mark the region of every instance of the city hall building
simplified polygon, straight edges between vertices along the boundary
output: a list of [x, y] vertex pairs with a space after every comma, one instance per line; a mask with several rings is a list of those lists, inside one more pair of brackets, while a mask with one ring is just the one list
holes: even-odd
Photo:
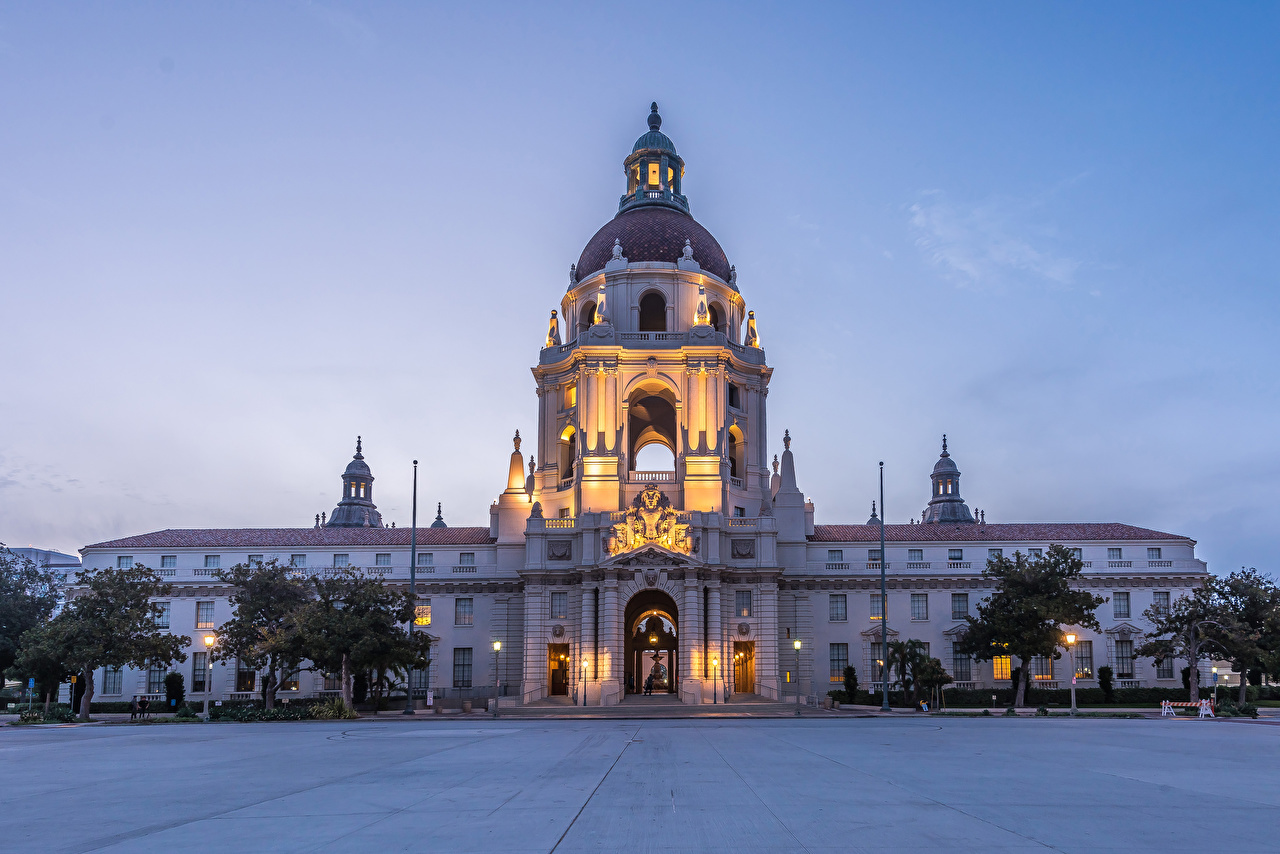
[[[885, 553], [880, 554], [880, 521], [874, 513], [862, 524], [821, 524], [799, 485], [806, 437], [771, 428], [767, 409], [772, 370], [731, 261], [713, 235], [692, 217], [683, 186], [684, 165], [654, 105], [645, 131], [623, 162], [626, 185], [615, 216], [590, 238], [574, 266], [533, 368], [537, 428], [509, 452], [505, 483], [483, 527], [448, 527], [441, 516], [417, 533], [419, 621], [435, 640], [432, 665], [417, 677], [439, 695], [487, 696], [497, 680], [513, 703], [561, 696], [608, 706], [646, 689], [674, 694], [685, 703], [708, 703], [726, 691], [769, 699], [824, 696], [853, 664], [863, 686], [876, 682], [882, 625], [891, 639], [919, 639], [963, 687], [1007, 686], [1013, 661], [977, 662], [952, 651], [966, 618], [992, 589], [980, 573], [991, 555], [1040, 554], [1053, 543], [1075, 549], [1085, 564], [1084, 586], [1110, 600], [1098, 610], [1101, 632], [1081, 631], [1075, 659], [1082, 685], [1093, 685], [1097, 667], [1111, 665], [1119, 686], [1181, 686], [1180, 661], [1157, 665], [1134, 654], [1148, 628], [1141, 613], [1187, 593], [1207, 576], [1191, 538], [1118, 523], [1005, 523], [974, 515], [960, 494], [961, 472], [943, 437], [937, 462], [921, 459], [919, 521], [884, 525]], [[204, 638], [230, 617], [229, 589], [214, 576], [219, 567], [274, 558], [310, 575], [355, 567], [403, 590], [409, 585], [410, 529], [384, 526], [374, 500], [374, 474], [358, 441], [334, 512], [299, 528], [166, 530], [94, 544], [81, 549], [85, 568], [150, 565], [174, 585], [162, 618], [170, 631], [193, 637], [190, 659], [181, 666], [192, 699], [248, 696], [258, 685], [256, 673], [231, 665], [208, 666]], [[165, 668], [100, 672], [94, 682], [99, 699], [161, 693]], [[339, 689], [334, 677], [305, 669], [287, 681], [284, 695], [311, 696]], [[1030, 662], [1037, 685], [1065, 686], [1071, 679], [1067, 659]], [[640, 453], [652, 444], [666, 449], [669, 469], [641, 470]], [[494, 449], [493, 476], [501, 477], [504, 450]], [[886, 600], [879, 595], [882, 560], [888, 576]]]

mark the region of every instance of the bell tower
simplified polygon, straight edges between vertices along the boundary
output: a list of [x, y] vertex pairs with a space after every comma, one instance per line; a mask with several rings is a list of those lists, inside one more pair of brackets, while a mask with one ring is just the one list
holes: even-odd
[[[691, 216], [683, 187], [685, 164], [666, 134], [655, 102], [648, 118], [648, 128], [622, 163], [627, 183], [616, 215], [593, 236], [570, 271], [568, 287], [552, 320], [534, 373], [539, 401], [538, 435], [531, 496], [549, 517], [625, 509], [648, 484], [655, 484], [679, 511], [719, 512], [727, 516], [773, 515], [766, 450], [766, 400], [772, 369], [767, 365], [754, 319], [738, 289], [736, 273], [716, 239]], [[642, 466], [643, 458], [666, 460]]]

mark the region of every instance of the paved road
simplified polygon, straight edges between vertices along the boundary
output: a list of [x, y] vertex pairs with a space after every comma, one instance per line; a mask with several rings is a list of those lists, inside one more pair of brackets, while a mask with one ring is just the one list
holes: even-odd
[[439, 720], [328, 723], [175, 725], [0, 729], [0, 851], [80, 852], [525, 851], [998, 851], [1274, 851], [1280, 807], [1280, 726], [1233, 722], [1024, 719], [883, 719], [831, 720], [509, 721]]

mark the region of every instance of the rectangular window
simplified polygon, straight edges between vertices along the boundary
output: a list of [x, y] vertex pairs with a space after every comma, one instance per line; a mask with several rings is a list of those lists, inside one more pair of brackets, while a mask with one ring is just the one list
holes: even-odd
[[948, 549], [948, 561], [963, 561], [963, 549]]
[[1068, 551], [1070, 551], [1072, 557], [1077, 560], [1082, 560], [1082, 548], [1072, 548]]
[[196, 629], [210, 629], [214, 628], [214, 601], [197, 601], [196, 606]]
[[255, 565], [259, 566], [264, 563], [264, 555], [260, 554], [252, 554], [248, 556], [248, 562], [251, 566]]
[[884, 616], [883, 601], [879, 593], [870, 594], [870, 620], [882, 620]]
[[567, 384], [564, 388], [563, 408], [567, 410], [576, 407], [576, 384]]
[[237, 659], [236, 692], [251, 692], [255, 690], [256, 678], [256, 671], [243, 662]]
[[1156, 678], [1161, 680], [1174, 679], [1174, 662], [1172, 658], [1166, 658], [1156, 664]]
[[342, 691], [341, 673], [335, 673], [323, 672], [323, 691]]
[[928, 594], [918, 593], [911, 593], [911, 620], [916, 621], [928, 621]]
[[109, 667], [104, 668], [103, 681], [103, 694], [108, 695], [118, 695], [122, 693], [122, 669], [118, 667]]
[[916, 548], [908, 550], [908, 561], [913, 562], [923, 562], [923, 549]]
[[1075, 646], [1075, 661], [1076, 677], [1081, 678], [1093, 678], [1094, 667], [1093, 662], [1093, 641], [1082, 640], [1077, 642]]
[[220, 568], [220, 555], [204, 555], [204, 567], [207, 569], [213, 569]]
[[473, 625], [474, 615], [473, 608], [474, 600], [471, 598], [457, 598], [455, 601], [455, 626], [469, 626]]
[[475, 553], [469, 553], [465, 552], [459, 554], [459, 564], [463, 566], [473, 566], [476, 564]]
[[147, 694], [160, 694], [164, 693], [164, 680], [167, 673], [167, 668], [163, 666], [150, 666], [147, 672]]
[[880, 562], [882, 553], [880, 549], [868, 549], [867, 561], [872, 562]]
[[377, 553], [375, 556], [375, 566], [384, 567], [388, 567], [392, 565], [390, 553]]
[[552, 592], [550, 596], [550, 619], [567, 619], [568, 603], [568, 592]]
[[1117, 561], [1122, 559], [1122, 548], [1107, 548], [1108, 556], [1108, 560]]
[[1149, 547], [1147, 550], [1147, 560], [1161, 560], [1161, 556], [1162, 552], [1160, 547]]
[[171, 602], [166, 601], [154, 603], [161, 609], [155, 614], [155, 628], [163, 630], [167, 630], [170, 628]]
[[349, 554], [333, 554], [332, 565], [335, 568], [339, 568], [348, 567], [350, 564]]
[[1002, 558], [1002, 549], [998, 548], [988, 548], [988, 560], [998, 559]]
[[117, 556], [117, 569], [128, 569], [133, 567], [133, 557], [130, 555]]
[[429, 597], [425, 599], [419, 599], [415, 609], [415, 626], [427, 626], [431, 625], [431, 601]]
[[176, 555], [163, 555], [161, 558], [161, 568], [175, 568], [177, 563]]
[[290, 554], [290, 566], [297, 568], [307, 568], [307, 554]]
[[954, 620], [964, 620], [968, 615], [969, 610], [968, 597], [968, 593], [951, 593], [951, 618]]
[[1115, 677], [1122, 679], [1134, 679], [1134, 649], [1132, 640], [1115, 640]]
[[841, 563], [844, 559], [842, 549], [829, 549], [827, 553], [827, 562], [832, 563]]
[[1011, 656], [997, 656], [992, 659], [993, 677], [994, 680], [1003, 680], [1007, 681], [1011, 679]]
[[472, 688], [472, 648], [455, 648], [453, 652], [453, 688]]
[[847, 594], [829, 594], [829, 621], [834, 622], [847, 622]]
[[1113, 617], [1117, 619], [1126, 619], [1130, 618], [1130, 594], [1126, 591], [1118, 591], [1112, 593], [1113, 613]]
[[972, 679], [971, 660], [967, 655], [957, 653], [953, 650], [951, 658], [951, 676], [956, 681], [969, 681]]
[[1155, 591], [1153, 594], [1153, 609], [1157, 615], [1168, 615], [1170, 608], [1170, 595], [1169, 591]]
[[744, 507], [736, 506], [733, 509], [733, 516], [736, 518], [745, 518], [746, 513]]
[[192, 668], [191, 693], [204, 693], [206, 690], [206, 686], [208, 678], [208, 652], [193, 652], [192, 657]]
[[849, 665], [849, 651], [847, 643], [831, 643], [829, 646], [830, 682], [843, 682], [844, 669]]
[[1040, 548], [1028, 548], [1028, 556], [1033, 559], [1039, 559], [1043, 557], [1043, 550]]
[[570, 518], [571, 514], [571, 507], [561, 507], [558, 512], [558, 518]]
[[648, 162], [648, 184], [653, 187], [659, 186], [660, 181], [660, 163], [656, 162]]
[[729, 383], [728, 388], [727, 401], [729, 406], [736, 409], [741, 409], [740, 398], [740, 392], [739, 387], [735, 384]]
[[752, 590], [737, 590], [735, 593], [735, 612], [738, 617], [750, 617], [752, 614]]
[[419, 553], [417, 556], [417, 566], [433, 566], [434, 562], [433, 553]]
[[293, 671], [283, 674], [279, 686], [280, 691], [299, 691], [299, 670], [293, 670]]
[[1054, 661], [1052, 657], [1048, 656], [1036, 656], [1031, 659], [1030, 667], [1033, 680], [1044, 681], [1052, 680], [1054, 672], [1053, 667]]

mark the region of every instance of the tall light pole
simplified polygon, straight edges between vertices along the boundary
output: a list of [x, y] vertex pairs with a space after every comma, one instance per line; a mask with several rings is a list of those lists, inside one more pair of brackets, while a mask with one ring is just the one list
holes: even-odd
[[498, 718], [499, 692], [499, 654], [502, 646], [501, 641], [495, 640], [492, 645], [494, 656], [494, 665], [495, 691], [493, 713], [494, 718]]
[[1073, 716], [1077, 714], [1076, 691], [1076, 667], [1074, 661], [1074, 646], [1078, 637], [1073, 633], [1068, 633], [1065, 638], [1070, 654], [1071, 680], [1070, 694], [1071, 696], [1071, 715]]
[[712, 664], [713, 666], [713, 704], [718, 704], [718, 684], [719, 680], [718, 673], [718, 658], [713, 658]]
[[881, 677], [882, 683], [882, 702], [881, 711], [886, 712], [890, 711], [889, 699], [888, 670], [887, 601], [885, 538], [884, 530], [885, 524], [884, 483], [884, 464], [881, 460], [879, 464], [880, 480], [880, 578], [882, 637]]
[[[413, 480], [411, 526], [411, 551], [409, 572], [410, 576], [409, 590], [412, 607], [412, 612], [408, 629], [409, 649], [413, 650], [413, 637], [417, 616], [416, 573], [416, 526], [417, 504], [417, 481], [418, 461], [413, 459]], [[414, 711], [412, 694], [413, 668], [411, 663], [407, 671], [406, 700], [405, 715], [413, 715]]]
[[795, 650], [796, 662], [795, 679], [797, 695], [796, 708], [795, 712], [796, 716], [800, 716], [800, 660], [801, 640], [797, 638], [793, 644]]
[[210, 709], [210, 695], [212, 691], [212, 662], [211, 655], [216, 639], [213, 635], [206, 635], [203, 640], [206, 649], [205, 688], [204, 711], [207, 722]]
[[582, 671], [581, 688], [582, 692], [583, 706], [587, 706], [587, 694], [586, 687], [588, 663], [584, 655], [582, 662]]

